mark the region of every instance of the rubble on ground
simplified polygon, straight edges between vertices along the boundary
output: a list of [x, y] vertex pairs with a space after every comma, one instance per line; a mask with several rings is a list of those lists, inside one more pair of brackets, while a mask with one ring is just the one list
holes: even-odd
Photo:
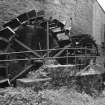
[[88, 95], [84, 93], [81, 93], [83, 94], [77, 92], [73, 89], [69, 89], [65, 87], [63, 87], [59, 89], [53, 90], [54, 89], [48, 90], [48, 89], [40, 91], [37, 93], [31, 88], [19, 88], [21, 87], [16, 88], [10, 87], [5, 89], [0, 89], [0, 105], [104, 105], [105, 102], [105, 94], [103, 94], [104, 97], [101, 97], [101, 100], [100, 97], [99, 97], [95, 99]]

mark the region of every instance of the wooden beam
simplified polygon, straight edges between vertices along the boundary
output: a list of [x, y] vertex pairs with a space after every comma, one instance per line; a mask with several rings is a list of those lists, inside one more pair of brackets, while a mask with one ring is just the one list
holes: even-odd
[[64, 46], [62, 50], [61, 50], [56, 54], [52, 57], [57, 57], [61, 55], [61, 53], [63, 53], [65, 49], [66, 51], [66, 48], [70, 47], [70, 43], [69, 45]]
[[38, 53], [34, 51], [29, 47], [17, 39], [15, 37], [15, 42], [16, 42], [20, 45], [26, 49], [30, 51], [36, 56], [40, 58], [42, 58], [42, 56], [38, 54]]
[[14, 81], [26, 72], [34, 65], [30, 65], [28, 66], [18, 74], [16, 76], [10, 80], [10, 83]]

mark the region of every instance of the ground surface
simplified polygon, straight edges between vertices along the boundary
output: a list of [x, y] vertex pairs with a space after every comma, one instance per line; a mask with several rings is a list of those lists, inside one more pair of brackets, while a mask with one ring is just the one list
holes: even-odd
[[105, 95], [103, 91], [103, 96], [97, 97], [98, 98], [93, 98], [90, 96], [89, 96], [86, 94], [85, 93], [81, 94], [72, 89], [73, 90], [69, 89], [65, 88], [67, 87], [63, 87], [59, 89], [55, 90], [51, 89], [52, 90], [46, 90], [40, 91], [37, 93], [33, 90], [29, 88], [24, 89], [22, 88], [15, 88], [9, 87], [11, 88], [1, 89], [0, 90], [1, 91], [3, 92], [0, 92], [0, 105], [105, 105]]

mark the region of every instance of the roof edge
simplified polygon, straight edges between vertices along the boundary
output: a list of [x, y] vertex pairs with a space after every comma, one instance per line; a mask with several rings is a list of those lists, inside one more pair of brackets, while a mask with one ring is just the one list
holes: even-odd
[[103, 12], [105, 13], [105, 11], [102, 7], [98, 0], [95, 1], [99, 4], [99, 5]]

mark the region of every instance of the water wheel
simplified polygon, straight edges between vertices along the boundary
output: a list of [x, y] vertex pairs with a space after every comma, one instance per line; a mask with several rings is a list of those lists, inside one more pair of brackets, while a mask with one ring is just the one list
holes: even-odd
[[[8, 43], [11, 43], [9, 47], [6, 49], [11, 52], [17, 51], [20, 52], [26, 50], [28, 47], [28, 50], [32, 51], [31, 53], [27, 53], [15, 54], [11, 56], [9, 56], [9, 59], [15, 59], [13, 58], [19, 59], [23, 59], [28, 58], [28, 59], [37, 57], [36, 54], [39, 57], [46, 57], [47, 51], [46, 52], [47, 46], [47, 21], [49, 24], [49, 47], [51, 49], [57, 49], [49, 52], [49, 56], [53, 58], [54, 57], [62, 57], [60, 58], [54, 58], [61, 64], [76, 64], [80, 63], [80, 64], [84, 63], [85, 67], [87, 65], [92, 57], [87, 57], [87, 55], [92, 56], [96, 56], [98, 53], [97, 47], [94, 40], [89, 36], [91, 35], [87, 35], [81, 34], [83, 35], [77, 35], [69, 36], [69, 30], [67, 30], [63, 27], [65, 26], [63, 23], [56, 19], [45, 19], [43, 15], [42, 17], [43, 12], [39, 12], [37, 13], [33, 10], [29, 12], [21, 15], [20, 15], [3, 26], [8, 30], [7, 26], [8, 27], [9, 27], [10, 36], [13, 36], [13, 40], [9, 39], [7, 39], [8, 38], [2, 35], [1, 37], [4, 37], [8, 40]], [[27, 63], [31, 63], [32, 62], [24, 61], [17, 61], [19, 62], [15, 62], [17, 66], [17, 64], [22, 67], [24, 67]], [[18, 44], [15, 39], [20, 40], [21, 44]], [[41, 50], [37, 52], [33, 52], [33, 50]], [[82, 49], [81, 48], [88, 48], [88, 50]], [[85, 57], [82, 57], [81, 59], [81, 55], [85, 55]], [[10, 66], [14, 64], [12, 61], [12, 64], [10, 62]], [[12, 29], [12, 34], [14, 35], [11, 35], [11, 31]], [[92, 50], [89, 49], [94, 49], [94, 51]], [[80, 49], [76, 49], [76, 48], [80, 48]], [[15, 36], [14, 34], [15, 31]], [[68, 55], [69, 57], [66, 56]], [[28, 18], [27, 16], [28, 14]], [[2, 30], [1, 32], [3, 32]], [[8, 44], [6, 45], [8, 46]], [[26, 47], [23, 47], [24, 46]], [[67, 49], [69, 50], [66, 50]], [[43, 51], [44, 50], [46, 51]], [[95, 60], [95, 57], [94, 58]]]

